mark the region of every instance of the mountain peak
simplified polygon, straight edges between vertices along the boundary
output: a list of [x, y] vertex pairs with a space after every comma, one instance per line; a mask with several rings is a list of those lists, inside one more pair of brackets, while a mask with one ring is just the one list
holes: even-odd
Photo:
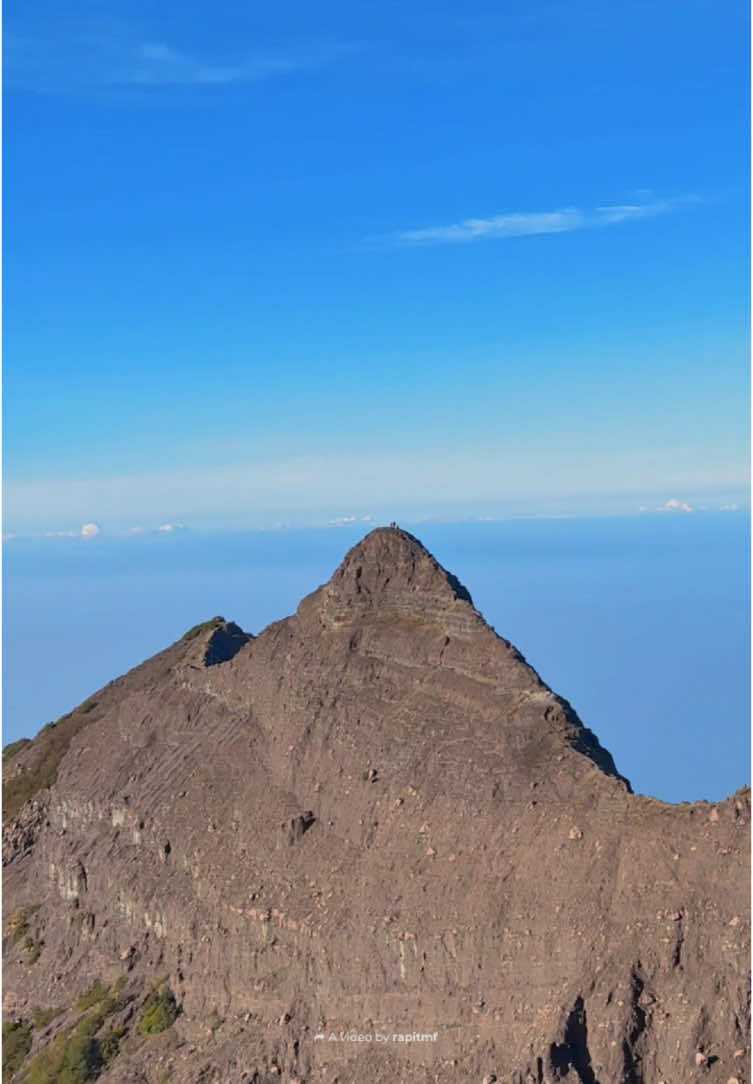
[[401, 616], [436, 621], [453, 616], [464, 621], [479, 620], [469, 591], [455, 576], [444, 568], [415, 536], [396, 526], [375, 528], [348, 552], [328, 583], [304, 600], [298, 613], [306, 614], [313, 605], [321, 618], [340, 624], [368, 613]]
[[469, 591], [453, 574], [444, 569], [418, 538], [398, 526], [375, 528], [346, 555], [338, 571], [345, 578], [352, 573], [362, 582], [364, 576], [385, 575], [391, 581], [394, 577], [401, 586], [429, 592], [445, 594], [449, 590], [455, 598], [473, 605]]

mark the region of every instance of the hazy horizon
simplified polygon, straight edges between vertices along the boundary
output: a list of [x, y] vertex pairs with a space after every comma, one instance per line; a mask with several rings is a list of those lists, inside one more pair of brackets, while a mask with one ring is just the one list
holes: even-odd
[[[744, 512], [710, 515], [674, 512], [661, 515], [580, 519], [512, 520], [502, 523], [403, 523], [464, 583], [487, 620], [522, 651], [547, 684], [572, 703], [585, 725], [592, 727], [637, 791], [670, 800], [720, 799], [748, 782], [750, 718], [749, 685], [749, 516]], [[254, 633], [293, 612], [301, 598], [327, 580], [352, 545], [376, 524], [359, 522], [338, 528], [252, 532], [156, 532], [135, 537], [20, 539], [5, 546], [4, 743], [35, 734], [42, 725], [76, 706], [98, 688], [180, 637], [192, 625], [219, 614]], [[45, 681], [34, 679], [44, 650]]]
[[327, 507], [302, 505], [296, 508], [221, 508], [221, 497], [215, 514], [187, 516], [179, 514], [165, 520], [157, 515], [126, 516], [115, 507], [117, 497], [109, 495], [111, 515], [80, 523], [70, 516], [54, 520], [47, 511], [43, 518], [20, 523], [18, 530], [5, 532], [4, 542], [19, 539], [80, 537], [89, 540], [99, 537], [138, 537], [154, 533], [169, 533], [193, 530], [201, 532], [263, 531], [313, 529], [344, 527], [359, 523], [374, 525], [390, 523], [396, 516], [405, 524], [497, 522], [532, 519], [621, 517], [662, 515], [750, 513], [749, 491], [743, 487], [675, 490], [680, 496], [666, 494], [666, 490], [624, 494], [595, 494], [588, 497], [563, 494], [537, 498], [529, 496], [518, 499], [452, 502], [415, 498], [411, 502], [394, 500], [386, 507], [373, 500], [366, 506], [361, 502]]

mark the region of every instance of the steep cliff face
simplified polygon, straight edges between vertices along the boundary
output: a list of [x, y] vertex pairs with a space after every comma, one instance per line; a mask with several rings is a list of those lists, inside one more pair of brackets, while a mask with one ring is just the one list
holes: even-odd
[[[127, 1082], [503, 1082], [580, 1081], [589, 1084], [748, 1083], [748, 790], [717, 804], [671, 805], [632, 794], [607, 752], [516, 651], [483, 621], [466, 589], [408, 533], [379, 528], [353, 549], [329, 582], [302, 601], [296, 614], [253, 638], [218, 618], [91, 698], [96, 705], [70, 725], [52, 785], [34, 793], [34, 766], [43, 761], [42, 736], [16, 752], [5, 772], [27, 799], [5, 827], [5, 1015], [27, 1034], [24, 1068], [70, 1043], [74, 1025], [93, 1032], [89, 1052], [103, 1080]], [[143, 1003], [171, 991], [181, 1011], [170, 1027], [145, 1035]], [[101, 1040], [107, 1029], [123, 1032], [108, 1059]], [[75, 998], [87, 991], [99, 1001], [87, 1010]], [[37, 1010], [63, 1009], [51, 1023]]]

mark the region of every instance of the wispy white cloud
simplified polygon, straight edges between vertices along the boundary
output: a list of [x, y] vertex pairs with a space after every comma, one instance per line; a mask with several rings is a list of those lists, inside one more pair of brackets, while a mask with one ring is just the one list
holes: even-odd
[[184, 524], [167, 522], [162, 524], [157, 527], [145, 527], [140, 525], [131, 527], [122, 533], [125, 537], [133, 538], [149, 535], [153, 535], [179, 533], [189, 530]]
[[394, 240], [408, 244], [448, 243], [465, 242], [493, 238], [505, 238], [546, 233], [566, 232], [582, 228], [585, 224], [583, 213], [574, 207], [558, 211], [538, 213], [514, 213], [494, 216], [490, 218], [471, 218], [455, 224], [402, 231], [394, 235]]
[[144, 43], [137, 48], [133, 66], [128, 75], [128, 82], [143, 85], [218, 85], [262, 80], [326, 62], [335, 58], [343, 51], [342, 47], [316, 48], [306, 51], [257, 54], [232, 65], [209, 63], [183, 53], [164, 43]]
[[100, 529], [99, 525], [93, 522], [90, 522], [83, 525], [80, 533], [82, 538], [87, 539], [92, 539], [97, 537], [100, 533]]
[[4, 38], [4, 75], [6, 86], [45, 91], [64, 91], [88, 88], [206, 87], [259, 81], [332, 62], [354, 49], [352, 45], [342, 42], [313, 42], [253, 52], [238, 50], [234, 56], [206, 57], [177, 47], [170, 41], [145, 39], [135, 28], [118, 20], [83, 21], [63, 23], [6, 27]]
[[470, 218], [453, 224], [398, 231], [389, 237], [392, 242], [401, 245], [418, 245], [464, 243], [481, 240], [501, 239], [542, 234], [550, 234], [602, 227], [653, 217], [670, 212], [683, 204], [697, 202], [694, 197], [682, 197], [681, 199], [657, 200], [642, 203], [602, 206], [589, 210], [571, 207], [549, 212], [518, 212], [501, 214], [486, 218]]

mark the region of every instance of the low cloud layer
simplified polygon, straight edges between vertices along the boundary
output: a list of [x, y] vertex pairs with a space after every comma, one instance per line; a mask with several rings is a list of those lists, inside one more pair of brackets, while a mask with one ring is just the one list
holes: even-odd
[[[669, 456], [659, 471], [654, 449], [605, 447], [599, 456], [589, 448], [563, 448], [555, 435], [532, 438], [500, 438], [497, 443], [457, 448], [431, 445], [419, 448], [351, 448], [347, 453], [282, 457], [261, 457], [176, 471], [168, 470], [86, 479], [6, 479], [6, 531], [24, 535], [93, 520], [105, 527], [108, 537], [141, 526], [145, 535], [176, 539], [178, 525], [189, 524], [194, 529], [212, 526], [321, 523], [369, 514], [388, 521], [409, 511], [412, 516], [448, 514], [456, 507], [474, 514], [495, 514], [512, 507], [544, 507], [549, 511], [570, 512], [579, 507], [615, 507], [624, 500], [630, 508], [642, 502], [653, 512], [669, 498], [696, 508], [704, 504], [743, 503], [744, 481], [732, 456], [707, 450], [692, 460]], [[174, 528], [156, 534], [160, 525]]]
[[676, 498], [670, 498], [662, 505], [657, 508], [657, 511], [662, 512], [676, 512], [689, 513], [693, 512], [693, 508], [688, 503], [680, 501]]
[[52, 538], [81, 538], [87, 540], [95, 538], [99, 535], [101, 530], [98, 524], [92, 522], [88, 522], [83, 524], [80, 530], [67, 529], [61, 530], [48, 530], [41, 533], [41, 537]]
[[358, 523], [368, 523], [372, 522], [373, 518], [371, 514], [360, 515], [350, 514], [329, 520], [327, 526], [341, 527], [348, 526]]

